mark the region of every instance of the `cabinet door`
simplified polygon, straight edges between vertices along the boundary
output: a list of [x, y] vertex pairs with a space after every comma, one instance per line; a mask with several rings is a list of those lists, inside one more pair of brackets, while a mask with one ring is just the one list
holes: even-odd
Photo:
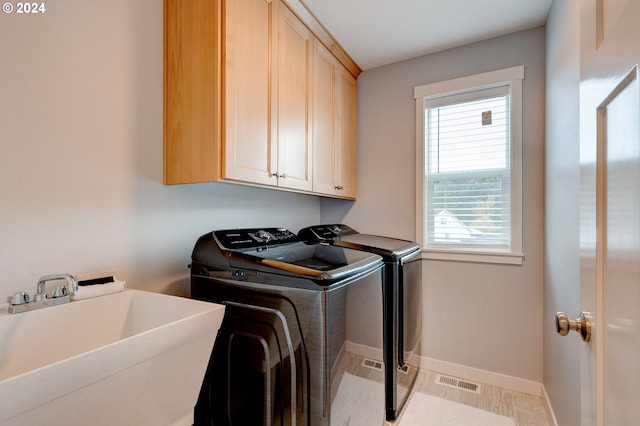
[[313, 191], [317, 193], [333, 195], [336, 193], [336, 178], [334, 165], [337, 157], [335, 139], [336, 141], [336, 101], [337, 63], [331, 54], [320, 42], [316, 41], [314, 52], [313, 93]]
[[312, 163], [310, 118], [311, 74], [311, 67], [313, 43], [313, 36], [309, 30], [285, 5], [281, 4], [279, 12], [277, 95], [277, 129], [278, 155], [277, 160], [278, 186], [300, 190], [312, 191]]
[[272, 119], [275, 109], [272, 96], [271, 69], [273, 48], [276, 44], [277, 6], [271, 0], [228, 0], [223, 3], [224, 27], [223, 85], [224, 107], [224, 159], [223, 170], [224, 178], [260, 184], [275, 185], [277, 180], [272, 174], [271, 161], [277, 154]]
[[356, 151], [357, 135], [356, 131], [357, 125], [357, 81], [354, 76], [341, 66], [338, 73], [337, 93], [336, 97], [337, 107], [337, 140], [336, 181], [340, 196], [356, 199]]
[[313, 165], [314, 176], [313, 191], [318, 193], [348, 198], [356, 198], [355, 163], [356, 125], [356, 80], [337, 60], [330, 51], [319, 42], [316, 42], [314, 59], [313, 112], [313, 146], [314, 150]]

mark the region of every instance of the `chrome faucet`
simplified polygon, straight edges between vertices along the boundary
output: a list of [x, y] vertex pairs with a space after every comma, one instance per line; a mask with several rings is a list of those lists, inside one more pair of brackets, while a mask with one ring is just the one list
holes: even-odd
[[[72, 294], [78, 290], [78, 286], [77, 279], [73, 275], [64, 273], [66, 274], [56, 274], [43, 276], [38, 280], [37, 291], [34, 297], [34, 301], [38, 301], [45, 300], [48, 298], [45, 288], [45, 284], [49, 281], [60, 280], [64, 279], [67, 283], [66, 291], [61, 291], [61, 293], [67, 294]], [[60, 288], [56, 288], [57, 291]]]
[[[50, 275], [42, 276], [38, 281], [36, 293], [32, 302], [30, 301], [27, 292], [19, 292], [13, 295], [8, 310], [9, 313], [19, 313], [62, 304], [70, 302], [69, 295], [78, 290], [78, 283], [76, 277], [70, 274], [54, 274]], [[58, 286], [53, 290], [51, 300], [47, 295], [45, 286], [48, 281], [54, 281], [56, 280], [65, 280], [68, 285]]]

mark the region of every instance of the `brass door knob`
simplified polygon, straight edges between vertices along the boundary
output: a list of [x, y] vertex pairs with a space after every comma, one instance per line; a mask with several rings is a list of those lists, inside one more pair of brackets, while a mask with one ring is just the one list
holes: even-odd
[[588, 312], [581, 312], [578, 319], [574, 321], [569, 320], [567, 315], [563, 312], [556, 312], [556, 330], [559, 335], [564, 336], [568, 335], [571, 330], [577, 331], [580, 334], [583, 341], [589, 342], [591, 338], [592, 320], [592, 314]]

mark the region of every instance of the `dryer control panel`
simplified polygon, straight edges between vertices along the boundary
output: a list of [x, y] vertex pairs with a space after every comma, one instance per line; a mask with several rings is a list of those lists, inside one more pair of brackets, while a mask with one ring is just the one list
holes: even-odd
[[327, 225], [321, 225], [311, 226], [300, 231], [299, 235], [303, 240], [311, 242], [326, 242], [335, 241], [339, 239], [343, 236], [357, 234], [357, 232], [348, 226], [343, 224], [329, 224]]

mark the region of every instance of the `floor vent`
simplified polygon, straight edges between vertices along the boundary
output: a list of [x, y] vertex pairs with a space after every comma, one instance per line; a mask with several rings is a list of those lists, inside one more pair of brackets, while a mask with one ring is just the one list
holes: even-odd
[[362, 366], [374, 369], [380, 371], [382, 371], [382, 366], [383, 366], [382, 362], [373, 360], [371, 359], [367, 359], [365, 358], [362, 363]]
[[437, 374], [435, 381], [438, 384], [470, 392], [477, 394], [481, 394], [481, 389], [480, 384], [471, 382], [448, 376]]

